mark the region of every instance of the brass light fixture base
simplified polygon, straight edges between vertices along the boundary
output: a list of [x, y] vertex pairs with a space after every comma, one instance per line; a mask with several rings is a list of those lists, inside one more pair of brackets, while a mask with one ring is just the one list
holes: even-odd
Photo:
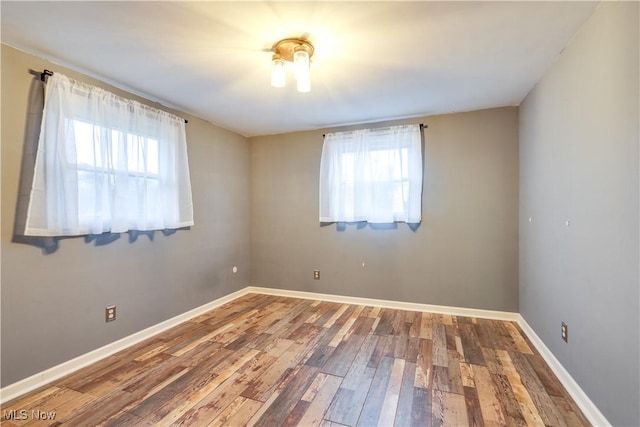
[[314, 52], [314, 47], [308, 40], [301, 38], [285, 38], [275, 43], [272, 48], [274, 52], [273, 59], [281, 59], [285, 61], [293, 62], [293, 55], [296, 50], [305, 49], [311, 59]]

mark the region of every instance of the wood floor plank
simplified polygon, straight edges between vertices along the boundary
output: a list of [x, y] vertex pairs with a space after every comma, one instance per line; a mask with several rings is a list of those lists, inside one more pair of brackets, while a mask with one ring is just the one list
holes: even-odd
[[[59, 389], [59, 392], [49, 395], [46, 399], [42, 400], [31, 407], [29, 411], [34, 409], [41, 412], [55, 414], [54, 421], [61, 422], [70, 417], [75, 412], [96, 399], [96, 397], [69, 389]], [[42, 420], [32, 416], [32, 417], [19, 425], [34, 426], [43, 426], [51, 424], [51, 420]], [[5, 424], [1, 420], [0, 425]]]
[[411, 425], [429, 427], [432, 425], [432, 406], [431, 391], [423, 388], [414, 387], [413, 402], [412, 407], [411, 418], [412, 422]]
[[433, 333], [432, 329], [433, 319], [432, 314], [428, 313], [421, 313], [421, 317], [420, 328], [418, 338], [430, 340], [433, 339]]
[[382, 402], [381, 413], [378, 421], [378, 425], [393, 425], [395, 419], [403, 376], [405, 364], [404, 359], [394, 358], [388, 385]]
[[456, 319], [456, 316], [454, 316], [447, 314], [443, 314], [442, 317], [442, 323], [445, 325], [453, 325], [454, 323], [454, 319]]
[[[230, 359], [219, 365], [215, 371], [215, 377], [207, 381], [206, 383], [190, 389], [188, 394], [184, 395], [181, 400], [174, 403], [172, 410], [160, 417], [154, 417], [153, 421], [159, 426], [167, 426], [175, 422], [193, 408], [195, 407], [217, 388], [227, 381], [231, 377], [245, 364], [254, 358], [258, 354], [258, 350], [250, 350], [243, 354], [239, 357]], [[185, 424], [190, 424], [186, 421]]]
[[18, 425], [22, 424], [26, 424], [27, 420], [23, 420], [12, 418], [11, 416], [22, 411], [26, 411], [28, 412], [43, 405], [48, 399], [53, 398], [61, 393], [65, 392], [67, 388], [61, 387], [49, 387], [34, 392], [25, 396], [18, 397], [15, 401], [5, 403], [2, 408], [3, 410], [1, 421], [4, 422], [11, 422]]
[[566, 392], [557, 377], [553, 373], [549, 367], [545, 362], [541, 355], [537, 354], [527, 354], [527, 359], [549, 395], [562, 397], [566, 396]]
[[429, 339], [420, 339], [416, 365], [415, 381], [414, 385], [417, 387], [427, 389], [431, 388], [433, 377], [433, 342]]
[[442, 416], [441, 420], [434, 421], [434, 425], [451, 426], [453, 427], [464, 426], [468, 424], [468, 418], [465, 399], [463, 395], [453, 393], [437, 391], [437, 390], [433, 392], [439, 396], [433, 400], [440, 401]]
[[276, 386], [276, 389], [268, 398], [258, 409], [246, 424], [253, 427], [256, 423], [262, 416], [270, 407], [274, 401], [279, 397], [279, 393]]
[[306, 365], [303, 365], [295, 376], [291, 379], [286, 388], [282, 391], [271, 405], [257, 421], [255, 427], [281, 425], [287, 417], [289, 413], [296, 405], [315, 378], [320, 369]]
[[504, 325], [505, 322], [501, 322], [490, 320], [491, 328], [489, 332], [495, 344], [492, 348], [496, 350], [513, 350], [513, 343], [514, 345], [513, 337], [509, 333], [507, 329]]
[[[138, 426], [301, 425], [335, 427], [362, 425], [416, 426], [505, 425], [586, 426], [590, 423], [516, 323], [441, 314], [426, 313], [257, 294], [248, 294], [137, 344], [3, 405], [2, 426]], [[55, 420], [42, 420], [32, 417], [30, 410], [55, 413]], [[27, 419], [17, 419], [18, 411], [27, 411]]]
[[308, 401], [299, 400], [295, 405], [289, 412], [287, 416], [284, 420], [280, 425], [282, 427], [295, 427], [300, 425], [299, 423], [301, 418], [307, 410], [310, 405]]
[[[279, 314], [279, 320], [263, 332], [276, 336], [283, 335], [288, 332], [287, 327], [291, 328], [292, 323], [297, 324], [304, 323], [308, 316], [308, 310], [312, 302], [309, 300], [296, 300], [296, 304], [292, 307]], [[303, 314], [304, 318], [297, 317]]]
[[337, 347], [340, 342], [347, 340], [350, 334], [348, 334], [355, 322], [358, 318], [365, 306], [357, 306], [355, 310], [351, 314], [347, 320], [336, 334], [332, 340], [328, 345], [333, 347]]
[[328, 408], [341, 384], [342, 378], [330, 375], [318, 374], [325, 376], [320, 387], [315, 394], [312, 399], [308, 400], [309, 404], [308, 408], [300, 419], [297, 425], [304, 426], [315, 426], [320, 425]]
[[472, 365], [472, 370], [480, 404], [482, 416], [485, 424], [496, 425], [505, 425], [506, 421], [492, 380], [491, 375], [486, 367], [476, 365]]
[[394, 352], [393, 357], [399, 359], [406, 359], [407, 355], [409, 335], [409, 331], [411, 324], [404, 322], [398, 327], [398, 335], [394, 337]]
[[449, 360], [448, 375], [448, 387], [450, 392], [462, 395], [464, 393], [463, 389], [462, 376], [460, 368], [460, 361], [458, 352], [455, 350], [448, 350], [449, 355], [448, 360]]
[[461, 374], [461, 380], [463, 387], [468, 387], [475, 388], [475, 382], [473, 376], [472, 370], [470, 365], [466, 363], [460, 362], [459, 367]]
[[249, 400], [240, 396], [233, 399], [221, 412], [208, 424], [201, 424], [204, 425], [213, 425], [217, 426], [224, 425], [228, 421], [230, 417], [236, 414], [242, 406]]
[[233, 406], [232, 411], [222, 413], [208, 425], [211, 426], [240, 426], [247, 425], [249, 421], [258, 411], [263, 406], [263, 402], [261, 402], [250, 399], [243, 398], [242, 396], [238, 396], [235, 401], [239, 401], [241, 402], [238, 406]]
[[186, 353], [200, 344], [211, 339], [214, 336], [215, 332], [213, 328], [207, 325], [198, 325], [198, 327], [194, 327], [194, 330], [181, 336], [180, 339], [176, 339], [171, 345], [162, 352], [175, 356], [179, 356]]
[[545, 390], [534, 370], [529, 363], [525, 355], [518, 352], [510, 352], [499, 350], [497, 352], [503, 366], [507, 369], [506, 363], [511, 362], [513, 366], [508, 368], [509, 371], [515, 372], [514, 378], [518, 377], [522, 385], [522, 389], [526, 391], [533, 401], [534, 407], [545, 425], [565, 426], [563, 418], [555, 406], [552, 400]]
[[347, 372], [342, 383], [342, 387], [347, 389], [356, 390], [360, 385], [362, 378], [372, 376], [372, 374], [366, 373], [367, 369], [374, 373], [374, 368], [369, 368], [368, 363], [377, 345], [379, 337], [374, 335], [368, 335], [363, 341], [363, 342]]
[[[433, 356], [432, 361], [433, 365], [443, 367], [448, 367], [448, 352], [446, 340], [446, 334], [445, 325], [439, 321], [432, 323], [433, 346], [432, 344]], [[433, 318], [438, 320], [439, 316], [435, 315], [434, 314]]]
[[357, 423], [360, 426], [368, 426], [377, 425], [380, 414], [382, 409], [382, 405], [390, 377], [394, 360], [393, 357], [385, 356], [376, 370], [375, 374], [367, 395], [363, 409]]
[[237, 371], [238, 376], [236, 382], [248, 385], [255, 379], [260, 377], [264, 372], [278, 360], [278, 358], [264, 352], [259, 352], [257, 356], [241, 367]]
[[505, 374], [496, 353], [496, 350], [492, 348], [482, 348], [483, 357], [485, 361], [486, 366], [490, 373], [495, 374]]
[[133, 360], [121, 366], [116, 370], [111, 371], [102, 376], [95, 379], [77, 390], [79, 391], [97, 396], [106, 394], [116, 389], [124, 389], [129, 382], [144, 374], [148, 370], [161, 365], [171, 357], [164, 354], [159, 354], [143, 363]]
[[582, 412], [580, 411], [575, 402], [572, 401], [569, 397], [551, 396], [551, 397], [559, 411], [562, 415], [567, 426], [585, 426], [590, 424]]
[[503, 325], [507, 330], [513, 341], [518, 352], [525, 354], [534, 354], [523, 336], [523, 334], [516, 325], [510, 322], [504, 322]]
[[442, 391], [450, 391], [449, 384], [449, 371], [448, 367], [444, 367], [435, 365], [432, 368], [432, 389]]
[[316, 326], [324, 327], [324, 324], [341, 308], [342, 304], [329, 302], [323, 302], [319, 308], [322, 307], [322, 310], [318, 318], [312, 323]]
[[345, 427], [345, 425], [343, 424], [341, 424], [324, 419], [320, 425], [320, 427]]
[[411, 325], [409, 331], [409, 337], [412, 338], [419, 338], [420, 336], [420, 329], [421, 323], [422, 313], [418, 312], [410, 312], [406, 315], [412, 317]]
[[406, 353], [405, 360], [410, 363], [417, 363], [417, 356], [418, 358], [420, 339], [418, 338], [408, 337], [407, 342], [407, 349]]
[[477, 323], [474, 326], [479, 345], [483, 348], [496, 349], [494, 348], [502, 349], [505, 347], [499, 343], [500, 337], [495, 333], [494, 326], [494, 321], [487, 319], [478, 319]]
[[484, 427], [484, 421], [481, 410], [477, 391], [475, 387], [469, 386], [465, 386], [463, 391], [466, 406], [466, 410], [468, 419], [468, 425], [471, 427]]
[[[511, 426], [526, 426], [528, 423], [522, 413], [523, 408], [516, 397], [511, 383], [506, 375], [496, 374], [490, 374], [497, 395], [507, 424]], [[532, 420], [535, 416], [528, 417]], [[524, 409], [527, 409], [525, 405]]]
[[457, 350], [456, 345], [456, 337], [460, 338], [459, 332], [459, 328], [457, 324], [455, 326], [452, 324], [444, 324], [445, 330], [446, 342], [446, 346], [447, 350]]
[[261, 375], [256, 377], [250, 381], [247, 388], [242, 392], [242, 396], [248, 398], [265, 402], [291, 369], [297, 365], [298, 361], [302, 358], [305, 347], [303, 344], [299, 344], [293, 343], [281, 356], [277, 358], [275, 362], [264, 370]]
[[[247, 385], [238, 382], [238, 375], [237, 371], [214, 388], [213, 387], [208, 391], [203, 389], [200, 395], [174, 413], [170, 413], [163, 419], [156, 423], [156, 425], [191, 426], [207, 425], [209, 421], [218, 417], [233, 403], [236, 397]], [[196, 400], [201, 397], [202, 399]]]
[[[348, 341], [342, 342], [336, 347], [335, 351], [331, 354], [322, 368], [323, 372], [334, 375], [345, 377], [361, 346], [365, 339], [366, 335], [355, 332]], [[367, 330], [372, 323], [372, 319], [368, 318], [361, 318], [362, 320], [360, 328]]]
[[[323, 373], [319, 373], [314, 379], [305, 392], [301, 398], [301, 400], [309, 403], [313, 401], [317, 395], [319, 391], [327, 380], [329, 377], [334, 377]], [[334, 378], [339, 378], [342, 380], [339, 376]]]
[[431, 424], [435, 427], [443, 427], [446, 421], [445, 418], [445, 413], [444, 392], [439, 390], [433, 390], [431, 394], [432, 398], [431, 403]]
[[538, 412], [529, 392], [524, 385], [520, 376], [516, 370], [508, 353], [503, 350], [498, 350], [497, 353], [510, 384], [510, 388], [513, 392], [514, 396], [520, 407], [520, 411], [525, 420], [527, 425], [545, 425], [545, 423]]
[[322, 326], [325, 328], [329, 328], [335, 324], [335, 323], [349, 307], [348, 305], [342, 304], [338, 309]]
[[401, 426], [408, 426], [413, 425], [412, 419], [414, 387], [416, 364], [411, 362], [406, 362], [404, 366], [404, 370], [399, 394], [398, 401], [394, 423], [394, 425]]
[[325, 416], [326, 420], [345, 425], [355, 426], [361, 413], [376, 370], [371, 369], [364, 372], [364, 376], [361, 380], [360, 385], [356, 390], [352, 390], [341, 387], [338, 390]]
[[130, 384], [122, 390], [132, 393], [139, 393], [140, 396], [136, 403], [144, 401], [160, 391], [190, 371], [189, 367], [184, 367], [180, 365], [169, 367], [165, 370], [148, 377], [147, 381]]
[[384, 357], [393, 357], [393, 337], [384, 335], [383, 336], [375, 334], [377, 335], [374, 335], [378, 338], [376, 346], [367, 365], [369, 367], [376, 369], [381, 361]]
[[364, 308], [366, 309], [364, 310], [362, 315], [365, 317], [369, 317], [374, 318], [378, 317], [379, 312], [381, 307], [377, 307], [369, 306]]
[[154, 425], [147, 422], [139, 417], [127, 412], [123, 412], [118, 415], [105, 421], [101, 426], [106, 427], [135, 427], [146, 426], [150, 427]]
[[152, 394], [147, 393], [145, 398], [126, 410], [142, 418], [153, 416], [160, 418], [172, 411], [177, 403], [183, 401], [191, 392], [199, 389], [214, 379], [217, 375], [211, 372], [211, 365], [216, 365], [222, 362], [214, 359], [211, 364], [204, 364], [187, 370], [187, 372], [176, 374], [176, 378], [171, 381], [159, 390]]
[[464, 349], [465, 359], [468, 363], [478, 365], [485, 365], [485, 362], [481, 348], [479, 339], [476, 333], [475, 325], [471, 324], [460, 324], [459, 327], [461, 343]]
[[84, 426], [91, 427], [105, 423], [112, 417], [117, 416], [122, 413], [122, 408], [127, 406], [135, 397], [130, 393], [125, 392], [121, 390], [116, 390], [112, 392], [94, 400], [92, 405], [86, 405], [81, 409], [75, 412], [74, 415], [64, 421], [64, 425], [82, 427]]
[[169, 366], [178, 363], [182, 365], [191, 367], [198, 366], [213, 358], [213, 359], [222, 360], [232, 353], [232, 350], [223, 348], [221, 344], [210, 341], [206, 341], [182, 355], [168, 360], [166, 364], [158, 365], [160, 369], [164, 366]]

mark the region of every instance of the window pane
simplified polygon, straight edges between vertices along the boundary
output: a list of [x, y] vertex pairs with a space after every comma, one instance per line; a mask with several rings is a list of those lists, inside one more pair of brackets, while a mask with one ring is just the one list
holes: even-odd
[[[87, 226], [95, 222], [97, 218], [110, 216], [110, 208], [107, 193], [104, 189], [112, 188], [122, 192], [123, 186], [116, 186], [117, 175], [123, 172], [119, 165], [126, 165], [124, 172], [128, 172], [132, 179], [129, 183], [126, 198], [137, 203], [131, 207], [131, 214], [137, 218], [145, 218], [144, 224], [156, 224], [162, 228], [162, 213], [160, 183], [158, 176], [159, 170], [158, 140], [102, 127], [78, 120], [73, 122], [78, 169], [77, 173], [78, 191], [78, 219], [80, 226]], [[100, 194], [106, 196], [97, 199]], [[132, 226], [139, 225], [134, 222]]]
[[152, 174], [157, 175], [159, 171], [158, 166], [158, 141], [154, 139], [151, 139], [136, 135], [128, 134], [127, 139], [128, 170], [132, 172]]
[[93, 126], [88, 123], [76, 120], [73, 121], [77, 162], [79, 166], [87, 166], [96, 167], [96, 154], [94, 150], [93, 139]]

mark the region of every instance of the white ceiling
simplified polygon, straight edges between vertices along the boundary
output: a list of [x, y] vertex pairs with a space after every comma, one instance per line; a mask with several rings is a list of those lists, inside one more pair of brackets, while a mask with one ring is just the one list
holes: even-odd
[[[425, 115], [518, 105], [558, 56], [581, 24], [587, 20], [598, 3], [588, 2], [314, 2], [18, 2], [1, 1], [2, 42], [69, 67], [164, 104], [179, 109], [246, 136], [270, 134]], [[316, 47], [311, 66], [312, 92], [298, 94], [291, 75], [286, 88], [277, 89], [270, 86], [271, 46], [278, 39], [306, 34]]]

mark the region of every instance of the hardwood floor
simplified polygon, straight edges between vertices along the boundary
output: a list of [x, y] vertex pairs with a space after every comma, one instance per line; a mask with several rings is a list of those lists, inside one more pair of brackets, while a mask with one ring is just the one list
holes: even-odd
[[39, 425], [90, 426], [240, 425], [273, 426], [286, 425], [323, 426], [360, 425], [405, 426], [520, 425], [575, 426], [589, 423], [516, 323], [253, 294], [249, 294], [138, 344], [2, 406], [2, 426]]

